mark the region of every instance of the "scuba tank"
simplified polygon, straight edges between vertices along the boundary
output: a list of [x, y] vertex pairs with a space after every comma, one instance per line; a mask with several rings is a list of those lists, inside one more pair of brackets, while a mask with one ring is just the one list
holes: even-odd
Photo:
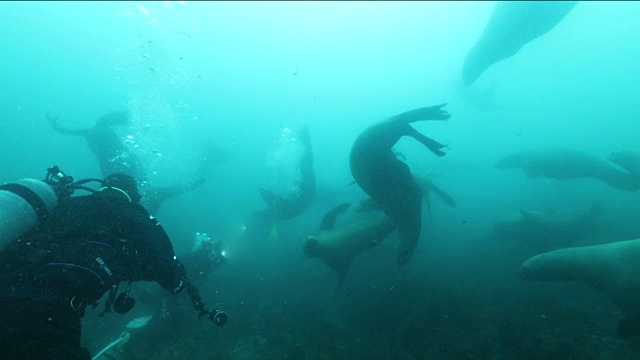
[[93, 179], [88, 179], [84, 181], [74, 183], [72, 177], [63, 173], [56, 165], [47, 169], [47, 174], [44, 180], [25, 178], [12, 183], [8, 183], [0, 186], [0, 251], [5, 249], [9, 244], [19, 238], [49, 215], [63, 198], [70, 197], [74, 189], [85, 188], [79, 185]]
[[58, 200], [57, 195], [52, 187], [44, 181], [30, 178], [26, 178], [0, 186], [0, 250], [3, 250], [8, 245], [25, 233], [40, 221], [42, 221], [56, 207]]

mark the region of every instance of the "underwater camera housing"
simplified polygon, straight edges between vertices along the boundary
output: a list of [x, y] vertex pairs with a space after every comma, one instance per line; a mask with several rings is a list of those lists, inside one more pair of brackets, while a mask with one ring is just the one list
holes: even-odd
[[207, 318], [216, 325], [221, 327], [225, 325], [226, 324], [228, 320], [228, 316], [226, 312], [222, 311], [223, 310], [214, 309], [207, 314]]

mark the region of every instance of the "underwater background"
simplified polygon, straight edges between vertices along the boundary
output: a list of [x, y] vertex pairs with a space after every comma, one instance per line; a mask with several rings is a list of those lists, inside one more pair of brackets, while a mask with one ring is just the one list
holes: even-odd
[[[131, 124], [113, 129], [136, 151], [154, 184], [185, 183], [195, 176], [205, 145], [215, 143], [220, 160], [207, 172], [204, 186], [165, 202], [156, 216], [170, 235], [178, 255], [189, 253], [195, 232], [204, 232], [224, 243], [229, 262], [198, 284], [205, 300], [229, 313], [229, 323], [220, 329], [197, 317], [185, 295], [171, 297], [154, 284], [136, 285], [137, 304], [132, 314], [97, 316], [98, 308], [83, 318], [83, 343], [95, 354], [125, 331], [125, 324], [138, 316], [174, 312], [179, 316], [154, 316], [154, 322], [130, 331], [131, 339], [118, 351], [119, 359], [640, 359], [639, 340], [615, 337], [620, 310], [602, 295], [581, 284], [526, 282], [517, 277], [520, 264], [540, 251], [512, 239], [505, 240], [495, 235], [494, 223], [526, 208], [577, 215], [597, 202], [603, 204], [602, 226], [583, 241], [585, 245], [640, 238], [640, 194], [611, 188], [594, 179], [534, 179], [494, 166], [499, 159], [520, 151], [560, 147], [578, 149], [603, 158], [619, 149], [639, 148], [640, 2], [580, 2], [552, 31], [524, 46], [516, 55], [490, 67], [472, 86], [463, 87], [460, 74], [464, 58], [483, 30], [496, 2], [0, 2], [0, 161], [0, 184], [25, 177], [41, 178], [54, 163], [76, 179], [100, 176], [99, 166], [83, 138], [56, 134], [46, 119], [47, 112], [71, 128], [88, 128], [110, 111], [129, 111]], [[342, 289], [336, 289], [336, 276], [324, 263], [304, 256], [301, 242], [318, 227], [324, 213], [342, 201], [357, 202], [367, 196], [353, 182], [349, 167], [349, 149], [360, 132], [373, 123], [410, 109], [447, 102], [450, 120], [415, 123], [416, 129], [449, 146], [446, 157], [437, 157], [413, 141], [402, 139], [396, 147], [414, 172], [427, 174], [457, 200], [455, 209], [432, 199], [433, 220], [424, 217], [421, 239], [409, 264], [396, 266], [394, 241], [389, 240], [355, 258]], [[280, 187], [297, 152], [287, 150], [288, 131], [307, 124], [311, 136], [317, 185], [314, 201], [301, 216], [276, 224], [265, 238], [242, 236], [248, 214], [264, 206], [258, 187]]]

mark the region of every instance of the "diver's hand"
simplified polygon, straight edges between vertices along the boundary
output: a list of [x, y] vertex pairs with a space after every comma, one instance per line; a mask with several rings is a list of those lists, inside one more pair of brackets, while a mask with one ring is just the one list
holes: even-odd
[[204, 316], [209, 314], [211, 312], [207, 308], [203, 306], [202, 308], [197, 311], [199, 311], [198, 318], [199, 319], [200, 319]]

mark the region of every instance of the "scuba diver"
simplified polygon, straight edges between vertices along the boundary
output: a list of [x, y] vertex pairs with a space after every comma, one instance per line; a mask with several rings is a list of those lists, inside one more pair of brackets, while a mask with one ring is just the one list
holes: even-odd
[[[226, 313], [205, 306], [197, 288], [191, 283], [184, 268], [175, 255], [170, 239], [160, 224], [139, 204], [140, 198], [137, 181], [129, 175], [118, 173], [107, 176], [104, 180], [88, 179], [75, 182], [55, 167], [50, 169], [46, 182], [55, 188], [58, 204], [28, 230], [9, 243], [0, 253], [0, 347], [3, 357], [9, 359], [92, 359], [89, 351], [81, 345], [81, 320], [88, 306], [95, 308], [103, 294], [110, 293], [100, 316], [111, 311], [126, 313], [134, 306], [135, 300], [128, 295], [133, 281], [154, 281], [171, 294], [178, 294], [185, 289], [200, 317], [205, 316], [220, 327], [228, 321]], [[16, 194], [30, 204], [37, 204], [34, 196], [15, 183], [1, 186], [2, 191]], [[89, 181], [101, 181], [102, 187], [98, 191], [82, 186]], [[92, 194], [81, 196], [70, 196], [75, 189], [87, 190]], [[126, 290], [117, 293], [120, 282], [127, 282]], [[51, 173], [60, 174], [52, 181]]]
[[195, 243], [190, 253], [184, 255], [185, 263], [191, 275], [196, 278], [205, 280], [215, 269], [227, 263], [228, 260], [221, 241], [215, 241], [206, 233], [196, 232], [194, 238]]
[[[106, 346], [101, 352], [105, 358], [111, 359], [122, 353], [126, 353], [131, 349], [123, 345], [129, 341], [133, 341], [137, 352], [146, 354], [147, 358], [155, 358], [161, 356], [156, 352], [166, 344], [178, 343], [185, 333], [190, 333], [193, 322], [189, 317], [191, 311], [191, 305], [184, 298], [166, 295], [160, 288], [154, 286], [138, 291], [139, 296], [148, 300], [153, 299], [154, 306], [140, 313], [140, 316], [130, 321], [121, 335]], [[206, 233], [196, 232], [193, 238], [194, 246], [180, 257], [193, 284], [197, 286], [208, 282], [212, 273], [228, 262], [222, 241], [214, 240]], [[96, 355], [93, 360], [102, 359]], [[167, 331], [168, 327], [172, 331]]]

